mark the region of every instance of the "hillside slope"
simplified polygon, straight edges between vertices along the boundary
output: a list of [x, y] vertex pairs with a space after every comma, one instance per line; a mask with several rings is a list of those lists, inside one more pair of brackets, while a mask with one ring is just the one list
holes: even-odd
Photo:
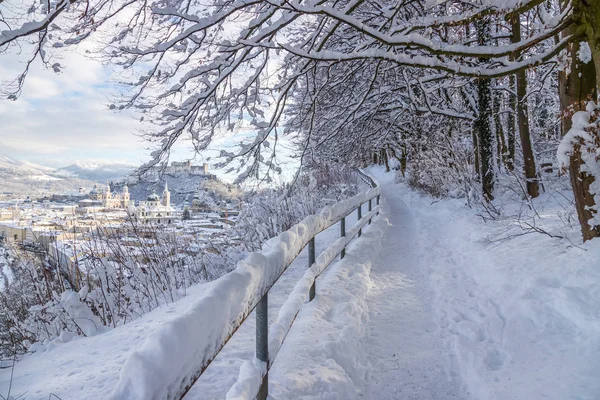
[[76, 162], [68, 166], [57, 169], [55, 175], [66, 177], [74, 177], [103, 183], [109, 181], [119, 181], [124, 179], [135, 170], [135, 166], [128, 164], [121, 163], [77, 161]]
[[15, 196], [37, 196], [53, 194], [68, 194], [77, 193], [80, 187], [89, 189], [93, 186], [93, 182], [76, 177], [66, 177], [56, 173], [54, 168], [39, 165], [24, 161], [17, 160], [8, 156], [0, 154], [0, 194], [12, 193]]

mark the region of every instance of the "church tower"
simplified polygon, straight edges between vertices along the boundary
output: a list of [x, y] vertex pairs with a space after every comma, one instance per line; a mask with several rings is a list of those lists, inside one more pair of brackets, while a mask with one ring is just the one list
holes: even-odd
[[130, 202], [130, 193], [129, 193], [127, 184], [125, 184], [123, 188], [122, 199], [123, 204], [122, 206], [123, 208], [127, 208]]
[[111, 208], [112, 206], [111, 201], [112, 197], [111, 193], [110, 184], [107, 182], [105, 190], [101, 197], [102, 199], [102, 206], [106, 208]]
[[162, 205], [168, 207], [170, 206], [170, 193], [168, 189], [168, 185], [166, 181], [165, 183], [165, 187], [162, 196]]

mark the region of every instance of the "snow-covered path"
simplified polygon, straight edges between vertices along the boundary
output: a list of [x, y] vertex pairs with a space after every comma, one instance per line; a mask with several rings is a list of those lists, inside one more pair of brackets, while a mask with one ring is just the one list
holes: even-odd
[[390, 400], [397, 399], [412, 400], [463, 399], [459, 384], [449, 378], [448, 370], [449, 356], [444, 349], [432, 310], [432, 296], [428, 286], [427, 269], [423, 267], [422, 246], [418, 223], [410, 211], [403, 203], [401, 193], [393, 183], [386, 182], [383, 187], [383, 196], [391, 226], [383, 242], [383, 250], [372, 268], [368, 301], [370, 313], [369, 335], [366, 350], [373, 369], [364, 391], [364, 399]]
[[[372, 286], [367, 301], [369, 309], [369, 334], [365, 347], [372, 369], [362, 394], [365, 400], [455, 399], [490, 400], [518, 399], [600, 400], [600, 368], [600, 247], [597, 241], [574, 247], [568, 240], [560, 241], [541, 234], [523, 235], [511, 219], [484, 222], [460, 200], [436, 200], [411, 190], [405, 183], [393, 184], [390, 176], [374, 168], [373, 172], [380, 180], [391, 226], [386, 233], [379, 258], [375, 260], [370, 276]], [[545, 229], [552, 229], [552, 224], [562, 225], [559, 206], [548, 196], [537, 200], [536, 206]], [[516, 234], [511, 240], [497, 241], [508, 233]], [[572, 237], [578, 238], [579, 232], [571, 232]]]

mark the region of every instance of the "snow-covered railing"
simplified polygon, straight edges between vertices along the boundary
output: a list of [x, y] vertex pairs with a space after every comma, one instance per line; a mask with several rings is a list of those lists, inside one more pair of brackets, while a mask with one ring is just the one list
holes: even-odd
[[[237, 397], [236, 393], [255, 393], [258, 400], [266, 399], [268, 392], [268, 371], [304, 302], [314, 299], [317, 278], [339, 255], [344, 258], [346, 245], [357, 235], [361, 237], [362, 229], [379, 212], [380, 188], [372, 179], [360, 171], [361, 177], [372, 187], [368, 191], [326, 208], [318, 215], [309, 216], [285, 232], [266, 242], [260, 252], [253, 253], [238, 263], [235, 270], [206, 285], [206, 293], [186, 310], [147, 337], [143, 345], [133, 351], [125, 361], [116, 387], [112, 394], [112, 399], [181, 399], [187, 392], [250, 314], [256, 308], [256, 360], [244, 364], [238, 381], [228, 394], [228, 398]], [[309, 267], [280, 310], [278, 319], [269, 330], [268, 321], [268, 292], [293, 261], [308, 244]], [[315, 258], [315, 236], [340, 221], [340, 238]], [[346, 217], [355, 211], [358, 216], [356, 224], [346, 231]], [[362, 214], [364, 204], [368, 207], [366, 215]]]

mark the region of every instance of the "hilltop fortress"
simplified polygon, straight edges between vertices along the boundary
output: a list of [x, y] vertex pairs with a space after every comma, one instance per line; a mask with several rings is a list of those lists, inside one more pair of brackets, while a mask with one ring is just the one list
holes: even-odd
[[216, 175], [209, 173], [209, 167], [207, 163], [205, 163], [202, 165], [193, 165], [191, 161], [185, 161], [179, 162], [173, 161], [170, 166], [165, 167], [165, 173], [170, 174], [185, 172], [194, 175], [199, 175], [204, 176], [208, 179], [215, 179]]

